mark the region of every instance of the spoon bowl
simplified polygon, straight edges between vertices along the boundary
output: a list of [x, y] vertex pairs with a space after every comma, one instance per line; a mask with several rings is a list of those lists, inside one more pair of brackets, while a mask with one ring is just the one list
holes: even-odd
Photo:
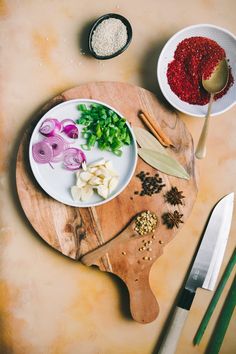
[[226, 59], [222, 59], [216, 66], [210, 76], [206, 79], [202, 78], [202, 84], [205, 90], [210, 94], [210, 98], [203, 128], [200, 136], [195, 154], [196, 158], [201, 159], [206, 156], [206, 143], [208, 134], [210, 117], [212, 104], [214, 99], [214, 95], [222, 91], [226, 86], [228, 82], [229, 76], [229, 69]]
[[211, 94], [215, 94], [220, 92], [224, 89], [227, 84], [229, 76], [229, 70], [227, 62], [224, 58], [217, 65], [214, 70], [211, 74], [207, 79], [202, 78], [202, 84], [204, 88], [207, 92]]

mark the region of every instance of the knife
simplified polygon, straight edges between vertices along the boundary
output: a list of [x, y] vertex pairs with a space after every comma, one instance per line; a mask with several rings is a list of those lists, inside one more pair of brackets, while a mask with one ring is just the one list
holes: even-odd
[[209, 290], [213, 290], [215, 286], [227, 243], [229, 233], [231, 224], [233, 211], [234, 193], [230, 193], [220, 200], [216, 205], [211, 215], [202, 240], [186, 282], [175, 310], [169, 327], [159, 350], [157, 354], [174, 354], [183, 328], [193, 301], [197, 288], [203, 288]]

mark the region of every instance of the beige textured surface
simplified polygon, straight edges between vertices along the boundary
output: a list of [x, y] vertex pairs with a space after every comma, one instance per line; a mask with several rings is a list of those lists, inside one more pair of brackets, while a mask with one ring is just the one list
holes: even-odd
[[[51, 249], [37, 237], [25, 219], [16, 197], [14, 175], [14, 165], [17, 145], [27, 122], [44, 102], [67, 88], [89, 81], [108, 80], [127, 81], [158, 92], [155, 71], [156, 61], [160, 47], [174, 32], [187, 25], [198, 23], [211, 23], [222, 26], [236, 33], [236, 24], [235, 20], [236, 4], [234, 0], [218, 1], [209, 0], [195, 1], [189, 5], [187, 0], [175, 1], [167, 0], [163, 2], [156, 0], [139, 1], [111, 0], [97, 2], [90, 0], [42, 0], [0, 1], [1, 27], [1, 137], [0, 182], [1, 192], [0, 279], [0, 354], [149, 354], [153, 352], [168, 314], [180, 287], [198, 242], [203, 225], [213, 204], [226, 193], [235, 191], [236, 157], [236, 107], [214, 120], [214, 128], [211, 132], [207, 159], [199, 162], [200, 178], [199, 195], [191, 216], [177, 237], [165, 250], [164, 254], [153, 267], [150, 280], [154, 292], [159, 298], [161, 309], [160, 317], [151, 324], [143, 325], [136, 323], [129, 318], [127, 312], [127, 292], [116, 279], [93, 268], [87, 268], [62, 256]], [[118, 12], [128, 17], [133, 25], [134, 35], [132, 45], [123, 55], [106, 62], [100, 62], [81, 54], [80, 35], [88, 21], [106, 12]], [[195, 349], [191, 343], [197, 327], [212, 296], [211, 292], [199, 290], [195, 299], [177, 350], [177, 354], [204, 352], [232, 280], [231, 276], [216, 311], [200, 346]], [[236, 347], [235, 335], [236, 331], [235, 320], [231, 322], [220, 353], [232, 354]], [[200, 119], [181, 115], [196, 141], [201, 128]], [[229, 259], [234, 247], [236, 230], [235, 211], [234, 219], [221, 273]]]

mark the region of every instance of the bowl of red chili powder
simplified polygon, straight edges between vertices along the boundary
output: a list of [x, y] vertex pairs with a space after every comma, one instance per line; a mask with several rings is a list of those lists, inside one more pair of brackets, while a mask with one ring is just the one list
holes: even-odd
[[207, 24], [201, 24], [188, 27], [183, 29], [170, 38], [163, 48], [158, 61], [157, 70], [158, 81], [161, 89], [165, 97], [170, 103], [173, 106], [180, 111], [193, 116], [204, 117], [207, 112], [207, 108], [210, 96], [204, 89], [201, 82], [203, 76], [208, 78], [220, 60], [226, 57], [229, 67], [229, 79], [227, 85], [223, 91], [215, 96], [215, 100], [212, 109], [212, 115], [217, 115], [224, 112], [233, 106], [236, 102], [236, 38], [233, 34], [226, 30], [216, 26]]

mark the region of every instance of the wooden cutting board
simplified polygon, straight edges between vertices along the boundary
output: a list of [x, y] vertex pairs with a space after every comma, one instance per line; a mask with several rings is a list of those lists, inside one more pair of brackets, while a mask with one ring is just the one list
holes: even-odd
[[[165, 110], [159, 103], [154, 94], [142, 88], [125, 83], [111, 82], [97, 82], [82, 85], [66, 91], [48, 102], [30, 124], [29, 130], [23, 138], [18, 151], [16, 171], [16, 181], [19, 198], [23, 209], [29, 221], [40, 236], [51, 246], [63, 254], [75, 260], [80, 260], [86, 264], [96, 264], [101, 270], [113, 273], [120, 277], [127, 285], [130, 295], [130, 303], [131, 313], [136, 322], [147, 323], [152, 321], [158, 316], [159, 306], [149, 286], [149, 275], [152, 264], [163, 252], [163, 248], [174, 238], [178, 230], [185, 224], [180, 224], [179, 228], [168, 229], [161, 223], [161, 215], [165, 212], [177, 210], [182, 212], [184, 223], [189, 216], [197, 195], [197, 187], [193, 143], [192, 138], [184, 124], [175, 113]], [[159, 173], [166, 185], [159, 194], [151, 196], [141, 196], [133, 193], [141, 190], [141, 181], [135, 176], [141, 171], [149, 172], [151, 176], [158, 173], [139, 158], [134, 176], [126, 189], [117, 197], [108, 203], [95, 208], [77, 208], [68, 206], [54, 200], [45, 193], [37, 183], [31, 171], [28, 159], [28, 146], [31, 133], [36, 123], [45, 112], [57, 104], [76, 98], [88, 98], [103, 101], [121, 112], [133, 126], [143, 126], [136, 113], [141, 109], [148, 112], [157, 119], [163, 130], [171, 139], [176, 147], [170, 152], [186, 169], [191, 177], [188, 181]], [[106, 250], [97, 256], [92, 254], [90, 258], [82, 257], [115, 237], [130, 221], [135, 215], [144, 210], [150, 210], [156, 213], [160, 220], [160, 224], [154, 235], [143, 237], [133, 237], [129, 235], [126, 240], [119, 241], [119, 237], [107, 244]], [[166, 203], [163, 196], [172, 186], [176, 186], [185, 196], [183, 205], [174, 207]], [[144, 244], [148, 245], [145, 250], [140, 250]], [[172, 260], [173, 267], [177, 264], [177, 260]]]

